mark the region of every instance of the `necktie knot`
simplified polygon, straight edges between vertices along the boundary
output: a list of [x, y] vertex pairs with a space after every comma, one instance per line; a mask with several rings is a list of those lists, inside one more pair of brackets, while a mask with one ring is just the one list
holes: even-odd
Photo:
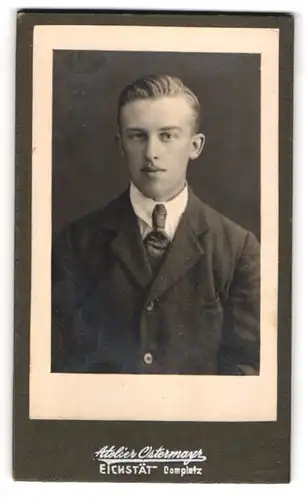
[[165, 229], [165, 225], [167, 213], [165, 206], [162, 204], [156, 204], [153, 211], [152, 215], [152, 219], [153, 229], [156, 230], [163, 230]]

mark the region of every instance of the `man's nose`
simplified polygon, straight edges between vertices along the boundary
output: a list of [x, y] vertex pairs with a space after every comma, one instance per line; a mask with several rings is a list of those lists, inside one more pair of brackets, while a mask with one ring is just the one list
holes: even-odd
[[145, 151], [145, 155], [146, 159], [151, 160], [157, 159], [159, 154], [158, 151], [159, 146], [158, 143], [157, 139], [154, 137], [148, 137], [146, 142]]

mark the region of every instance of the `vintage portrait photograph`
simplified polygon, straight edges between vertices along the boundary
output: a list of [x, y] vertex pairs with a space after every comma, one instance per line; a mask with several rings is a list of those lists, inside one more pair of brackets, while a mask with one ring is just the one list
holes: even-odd
[[145, 14], [105, 13], [42, 13], [19, 15], [17, 43], [16, 194], [16, 242], [14, 416], [14, 474], [20, 479], [63, 481], [138, 482], [285, 482], [289, 481], [291, 314], [291, 143], [293, 19], [289, 16]]
[[[230, 375], [259, 375], [260, 357], [260, 56], [251, 54], [196, 54], [124, 52], [54, 51], [53, 70], [53, 214], [52, 297], [52, 372]], [[72, 216], [59, 235], [56, 230]]]
[[[33, 222], [32, 287], [38, 286], [31, 308], [31, 411], [34, 416], [84, 418], [143, 418], [236, 420], [276, 418], [277, 367], [276, 352], [278, 205], [278, 30], [145, 27], [37, 26], [34, 31], [33, 74]], [[41, 396], [46, 383], [55, 397], [44, 402]], [[132, 406], [122, 408], [122, 401], [131, 398]], [[49, 326], [41, 333], [41, 315]]]

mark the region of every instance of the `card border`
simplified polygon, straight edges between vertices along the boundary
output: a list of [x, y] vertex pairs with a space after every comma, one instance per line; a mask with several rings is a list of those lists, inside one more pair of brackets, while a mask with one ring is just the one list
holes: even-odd
[[[112, 11], [40, 11], [24, 10], [17, 13], [16, 80], [16, 154], [15, 163], [16, 185], [15, 212], [15, 293], [14, 334], [14, 439], [13, 461], [14, 479], [19, 480], [82, 481], [102, 481], [91, 459], [91, 455], [100, 445], [107, 443], [137, 447], [163, 444], [171, 448], [193, 449], [201, 444], [209, 459], [205, 475], [194, 481], [207, 482], [222, 482], [283, 483], [289, 481], [290, 453], [291, 317], [292, 209], [292, 150], [293, 42], [294, 20], [291, 14], [261, 14], [203, 13]], [[33, 27], [39, 24], [107, 24], [138, 25], [276, 28], [280, 30], [279, 103], [279, 227], [278, 320], [278, 417], [276, 422], [187, 422], [77, 421], [29, 420], [29, 350], [31, 274], [31, 218], [32, 64], [32, 39]], [[146, 477], [118, 476], [119, 481], [191, 482], [191, 479], [162, 476], [153, 480]], [[104, 481], [114, 481], [114, 477], [109, 478], [105, 476]], [[66, 459], [75, 456], [74, 463]]]

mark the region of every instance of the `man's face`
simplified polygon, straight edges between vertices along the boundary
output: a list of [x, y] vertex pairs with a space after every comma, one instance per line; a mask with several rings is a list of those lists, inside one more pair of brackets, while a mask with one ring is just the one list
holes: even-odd
[[188, 100], [183, 96], [168, 97], [141, 99], [128, 103], [121, 109], [120, 122], [120, 132], [119, 137], [120, 145], [128, 167], [132, 181], [144, 195], [157, 201], [166, 201], [177, 195], [185, 185], [186, 173], [189, 159], [193, 159], [200, 155], [205, 137], [201, 134], [195, 134], [194, 127], [194, 115]]

